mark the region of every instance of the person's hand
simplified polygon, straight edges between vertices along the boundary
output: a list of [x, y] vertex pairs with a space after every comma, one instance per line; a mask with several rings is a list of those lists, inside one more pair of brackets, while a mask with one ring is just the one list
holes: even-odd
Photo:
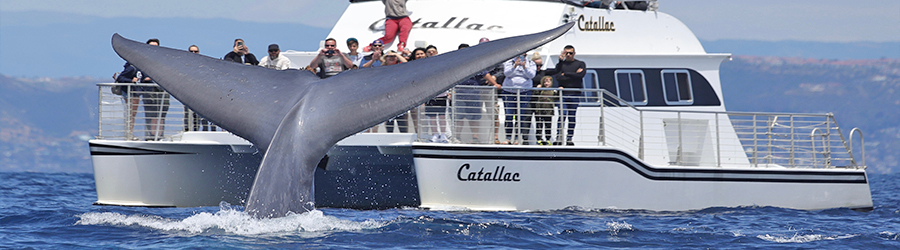
[[149, 82], [153, 80], [152, 79], [148, 77], [145, 77], [143, 81], [145, 82]]
[[333, 50], [334, 53], [337, 54], [342, 54], [340, 50], [339, 50], [336, 46]]
[[133, 83], [137, 83], [139, 79], [137, 77], [133, 77], [132, 81]]
[[240, 45], [236, 45], [238, 46], [233, 47], [233, 52], [237, 54], [242, 55], [243, 52], [242, 47], [244, 46]]
[[579, 68], [576, 72], [576, 73], [580, 73], [583, 72], [583, 68]]
[[566, 53], [564, 49], [560, 54], [559, 57], [560, 61], [561, 61], [565, 60], [566, 56]]
[[241, 46], [241, 52], [242, 50], [243, 54], [249, 54], [249, 48], [245, 45], [241, 45], [240, 48]]
[[319, 53], [319, 56], [324, 56], [327, 52], [329, 50], [325, 49], [321, 49]]
[[501, 89], [502, 87], [502, 85], [500, 84], [495, 84], [494, 87], [498, 88], [496, 89]]
[[379, 58], [383, 55], [383, 51], [382, 51], [377, 50], [373, 52], [373, 57], [377, 57]]

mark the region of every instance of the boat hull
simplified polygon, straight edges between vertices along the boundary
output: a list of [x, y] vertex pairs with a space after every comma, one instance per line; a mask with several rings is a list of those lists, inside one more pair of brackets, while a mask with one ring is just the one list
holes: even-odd
[[596, 147], [474, 146], [458, 146], [434, 144], [418, 144], [413, 146], [417, 178], [423, 207], [438, 208], [454, 207], [475, 210], [550, 210], [571, 207], [595, 208], [634, 209], [661, 211], [680, 211], [701, 209], [711, 207], [768, 206], [810, 210], [837, 208], [867, 209], [873, 207], [865, 170], [858, 169], [794, 169], [762, 168], [728, 169], [712, 167], [652, 167], [617, 149]]

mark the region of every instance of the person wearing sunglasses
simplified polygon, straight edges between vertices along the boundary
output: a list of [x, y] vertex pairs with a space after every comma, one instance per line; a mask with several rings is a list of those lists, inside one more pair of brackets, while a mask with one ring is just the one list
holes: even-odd
[[362, 64], [362, 68], [372, 67], [376, 67], [381, 65], [382, 61], [380, 60], [383, 56], [384, 44], [381, 39], [376, 39], [378, 40], [373, 41], [369, 46], [373, 52], [372, 54], [364, 56], [361, 62]]
[[[556, 65], [557, 74], [556, 79], [559, 84], [559, 89], [568, 89], [566, 88], [577, 89], [582, 88], [582, 80], [585, 75], [586, 66], [584, 62], [579, 60], [575, 59], [575, 48], [571, 45], [567, 45], [559, 56], [559, 61]], [[563, 124], [563, 119], [568, 120], [565, 141], [566, 145], [574, 145], [572, 138], [574, 132], [576, 117], [576, 111], [582, 95], [582, 91], [567, 91], [563, 90], [563, 102], [560, 107], [562, 115], [559, 117], [558, 124], [561, 129]], [[561, 145], [563, 142], [561, 134], [558, 139], [554, 144]]]
[[310, 62], [309, 66], [312, 68], [318, 68], [318, 73], [321, 78], [328, 78], [351, 68], [353, 64], [349, 58], [336, 47], [337, 41], [333, 38], [329, 38], [325, 40], [324, 48], [320, 50], [316, 57]]
[[281, 70], [285, 70], [289, 68], [291, 64], [290, 60], [287, 57], [280, 55], [280, 47], [276, 44], [270, 44], [268, 47], [268, 56], [263, 57], [259, 65], [260, 66], [272, 69]]

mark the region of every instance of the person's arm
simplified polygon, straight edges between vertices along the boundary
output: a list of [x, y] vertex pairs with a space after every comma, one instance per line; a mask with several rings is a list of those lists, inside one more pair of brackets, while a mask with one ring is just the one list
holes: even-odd
[[503, 63], [503, 70], [504, 74], [508, 76], [512, 75], [516, 68], [516, 66], [513, 61], [514, 60], [509, 60]]
[[524, 69], [525, 77], [528, 79], [532, 79], [535, 77], [536, 73], [536, 66], [534, 62], [529, 60], [526, 60]]
[[252, 65], [258, 65], [259, 63], [259, 62], [255, 56], [255, 55], [251, 53], [247, 53], [245, 56], [246, 62], [244, 63], [248, 63]]
[[316, 57], [311, 60], [309, 66], [309, 67], [314, 69], [318, 67], [320, 61], [322, 56], [324, 55], [325, 51], [323, 48], [316, 56]]
[[353, 65], [352, 61], [343, 53], [337, 48], [335, 46], [335, 49], [333, 50], [335, 54], [339, 55], [341, 58], [342, 63], [344, 67], [344, 69], [351, 69]]
[[282, 70], [286, 70], [290, 68], [291, 62], [289, 58], [282, 56], [278, 56], [281, 58], [276, 66], [277, 69]]
[[137, 80], [135, 76], [136, 70], [133, 66], [127, 65], [124, 69], [116, 78], [116, 82], [121, 83], [132, 83], [137, 82]]
[[361, 66], [364, 68], [372, 67], [373, 63], [375, 60], [374, 54], [371, 60], [362, 59], [364, 60], [362, 61], [367, 61]]
[[577, 64], [578, 66], [575, 72], [570, 73], [570, 77], [579, 78], [579, 79], [584, 77], [586, 73], [586, 66], [584, 62], [579, 61]]

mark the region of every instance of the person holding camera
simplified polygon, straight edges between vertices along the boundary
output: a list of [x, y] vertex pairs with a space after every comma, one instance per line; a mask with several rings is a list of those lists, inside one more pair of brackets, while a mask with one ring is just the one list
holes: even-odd
[[311, 61], [309, 66], [312, 68], [318, 68], [318, 75], [322, 78], [328, 78], [351, 68], [353, 64], [349, 58], [336, 47], [337, 41], [333, 38], [327, 38], [325, 42], [324, 48], [320, 50], [316, 57]]
[[[507, 61], [503, 65], [505, 78], [502, 84], [502, 92], [501, 97], [504, 103], [506, 118], [505, 117], [506, 139], [502, 144], [518, 144], [519, 141], [527, 142], [529, 131], [530, 121], [524, 121], [523, 116], [530, 103], [532, 91], [528, 88], [532, 87], [532, 79], [536, 73], [536, 66], [533, 61], [526, 59], [526, 54], [521, 55]], [[512, 135], [518, 135], [520, 140], [516, 140]], [[517, 119], [515, 125], [512, 119]], [[525, 126], [525, 122], [529, 123], [528, 127]]]
[[255, 55], [249, 52], [249, 48], [244, 44], [244, 40], [239, 38], [234, 40], [234, 44], [233, 51], [229, 52], [223, 59], [227, 61], [231, 61], [244, 64], [255, 65], [260, 64]]

